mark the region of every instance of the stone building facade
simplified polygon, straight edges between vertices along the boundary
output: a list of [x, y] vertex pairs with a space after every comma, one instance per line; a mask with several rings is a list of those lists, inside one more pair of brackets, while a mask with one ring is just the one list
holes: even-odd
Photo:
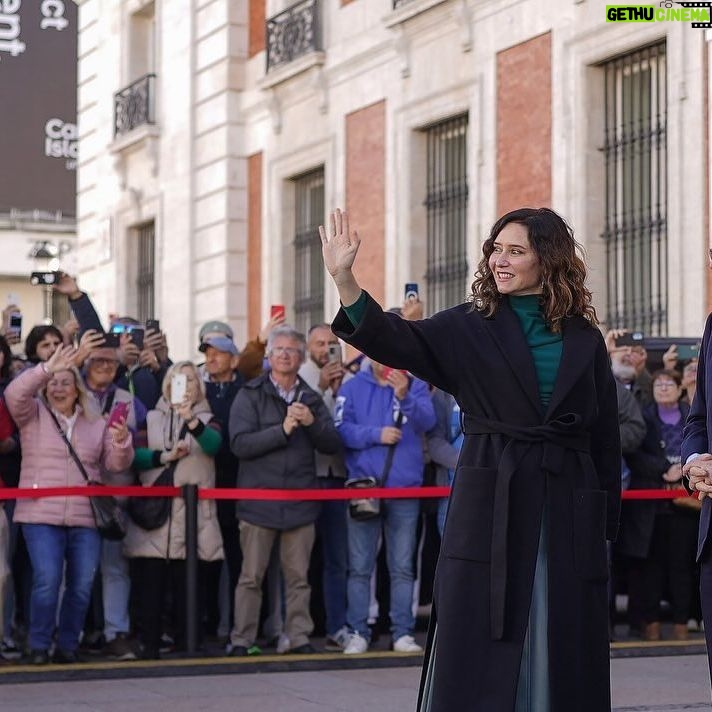
[[418, 282], [429, 311], [464, 300], [489, 227], [501, 213], [519, 205], [551, 206], [567, 217], [586, 250], [596, 307], [609, 324], [634, 326], [651, 334], [694, 335], [701, 332], [710, 294], [705, 264], [709, 235], [709, 30], [693, 28], [690, 21], [606, 23], [605, 6], [586, 0], [300, 0], [80, 0], [78, 231], [81, 285], [92, 294], [100, 311], [160, 317], [176, 356], [193, 356], [199, 324], [214, 318], [231, 322], [239, 343], [256, 333], [273, 303], [285, 303], [289, 320], [301, 327], [333, 316], [338, 300], [322, 271], [316, 229], [332, 206], [345, 206], [363, 238], [358, 277], [374, 296], [388, 306], [401, 302], [404, 282]]

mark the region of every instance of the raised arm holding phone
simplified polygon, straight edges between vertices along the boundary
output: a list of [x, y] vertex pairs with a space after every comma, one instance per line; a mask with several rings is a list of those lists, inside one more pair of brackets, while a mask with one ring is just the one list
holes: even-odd
[[551, 712], [601, 712], [610, 708], [606, 540], [616, 536], [620, 501], [620, 453], [615, 382], [585, 280], [586, 270], [570, 227], [552, 210], [523, 208], [500, 217], [487, 237], [467, 302], [423, 320], [409, 320], [385, 312], [360, 286], [352, 270], [362, 239], [338, 209], [319, 230], [325, 266], [336, 285], [342, 305], [332, 325], [335, 334], [379, 363], [405, 370], [454, 396], [463, 414], [464, 442], [453, 486], [434, 592], [434, 609], [418, 706], [420, 712], [510, 712], [515, 708]]

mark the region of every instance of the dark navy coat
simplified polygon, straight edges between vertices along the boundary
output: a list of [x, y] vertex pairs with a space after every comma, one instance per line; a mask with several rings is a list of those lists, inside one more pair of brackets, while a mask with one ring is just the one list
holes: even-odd
[[462, 409], [465, 435], [454, 484], [435, 583], [434, 606], [437, 621], [436, 662], [432, 684], [432, 712], [513, 712], [543, 513], [547, 512], [548, 536], [550, 712], [602, 712], [610, 707], [606, 540], [616, 536], [620, 507], [620, 449], [616, 389], [601, 332], [579, 317], [564, 319], [562, 356], [553, 394], [546, 413], [541, 405], [534, 362], [518, 319], [504, 298], [493, 317], [486, 318], [466, 303], [421, 321], [409, 321], [385, 312], [369, 296], [364, 317], [356, 329], [341, 309], [332, 326], [336, 334], [378, 362], [407, 370], [454, 396]]
[[[712, 453], [712, 402], [707, 394], [712, 394], [712, 366], [709, 370], [706, 366], [712, 346], [712, 313], [706, 321], [702, 342], [699, 354], [696, 391], [685, 426], [681, 452], [683, 465], [692, 454]], [[697, 556], [698, 562], [702, 555], [704, 546], [709, 535], [712, 501], [709, 497], [704, 497], [700, 517]]]

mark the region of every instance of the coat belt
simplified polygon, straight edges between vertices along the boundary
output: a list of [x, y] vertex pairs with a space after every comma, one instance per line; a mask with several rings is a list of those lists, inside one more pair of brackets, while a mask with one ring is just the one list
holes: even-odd
[[503, 450], [497, 470], [494, 498], [490, 572], [490, 617], [491, 637], [494, 641], [502, 639], [504, 634], [507, 573], [507, 547], [510, 483], [521, 462], [537, 445], [542, 455], [540, 465], [542, 470], [559, 475], [563, 474], [566, 451], [575, 451], [579, 459], [583, 453], [590, 453], [590, 435], [582, 429], [582, 418], [579, 414], [567, 413], [538, 426], [520, 426], [466, 414], [462, 418], [462, 429], [465, 434], [473, 435], [499, 434], [511, 438]]

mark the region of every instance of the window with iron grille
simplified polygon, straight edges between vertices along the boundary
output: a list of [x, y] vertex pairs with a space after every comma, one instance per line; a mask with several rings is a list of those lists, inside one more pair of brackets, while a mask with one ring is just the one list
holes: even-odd
[[430, 313], [462, 303], [465, 299], [468, 291], [468, 273], [466, 237], [468, 192], [467, 175], [467, 143], [468, 115], [462, 115], [427, 128], [427, 178], [425, 203], [427, 218], [427, 259], [425, 279], [427, 287], [427, 304]]
[[151, 221], [140, 226], [136, 229], [137, 239], [137, 276], [136, 280], [137, 308], [136, 318], [142, 322], [155, 317], [155, 223]]
[[324, 169], [320, 168], [294, 179], [295, 193], [295, 237], [294, 241], [295, 267], [294, 277], [295, 293], [294, 311], [296, 328], [305, 334], [312, 324], [324, 322], [324, 271], [321, 250], [321, 244], [318, 238], [318, 226], [324, 222]]
[[638, 330], [650, 335], [666, 335], [668, 311], [667, 236], [667, 127], [666, 44], [661, 42], [614, 59], [605, 64], [605, 142], [602, 150], [605, 157], [605, 226], [603, 236], [606, 243], [608, 312], [606, 319], [608, 326]]

